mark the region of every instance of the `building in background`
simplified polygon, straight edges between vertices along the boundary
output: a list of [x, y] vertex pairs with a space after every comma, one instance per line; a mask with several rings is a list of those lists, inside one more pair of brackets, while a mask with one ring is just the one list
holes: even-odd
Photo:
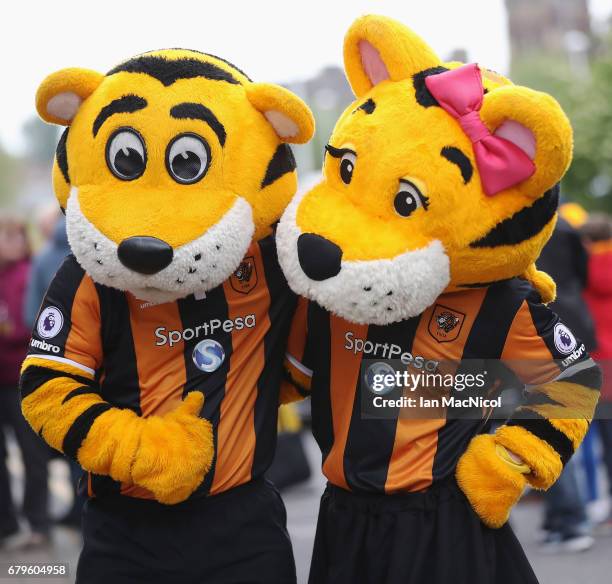
[[554, 55], [567, 50], [567, 44], [572, 42], [572, 36], [581, 35], [587, 40], [592, 38], [591, 23], [587, 0], [505, 0], [508, 17], [508, 22], [512, 59], [518, 59], [542, 52]]

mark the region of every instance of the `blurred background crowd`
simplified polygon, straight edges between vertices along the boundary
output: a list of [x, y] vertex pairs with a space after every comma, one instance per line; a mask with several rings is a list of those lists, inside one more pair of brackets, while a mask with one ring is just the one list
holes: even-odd
[[[559, 288], [554, 308], [585, 343], [604, 369], [605, 383], [598, 418], [583, 446], [560, 480], [544, 498], [528, 493], [523, 504], [543, 508], [537, 522], [520, 511], [514, 516], [519, 536], [538, 527], [543, 531], [529, 556], [543, 552], [583, 552], [594, 547], [600, 550], [594, 561], [608, 577], [612, 563], [606, 549], [612, 551], [612, 516], [609, 511], [612, 485], [612, 110], [612, 0], [496, 0], [495, 5], [505, 24], [498, 43], [508, 47], [507, 70], [500, 70], [516, 82], [553, 93], [571, 118], [575, 133], [574, 161], [562, 185], [562, 203], [559, 223], [537, 266], [553, 275]], [[23, 120], [20, 138], [0, 133], [0, 559], [11, 559], [22, 553], [46, 554], [23, 557], [74, 557], [78, 551], [81, 501], [74, 488], [80, 472], [47, 448], [21, 417], [17, 384], [19, 369], [40, 302], [53, 275], [69, 251], [64, 222], [51, 190], [50, 170], [58, 135], [57, 129], [35, 119], [32, 106], [31, 117]], [[301, 575], [306, 573], [320, 484], [315, 448], [309, 435], [299, 436], [303, 420], [308, 424], [307, 404], [296, 410], [284, 410], [281, 416], [282, 430], [277, 463], [270, 472], [280, 485], [291, 489], [287, 496], [292, 531]], [[302, 190], [317, 181], [325, 144], [336, 119], [353, 97], [340, 66], [329, 64], [314, 75], [300, 78], [299, 66], [285, 85], [300, 94], [314, 110], [318, 132], [311, 143], [296, 149]], [[454, 60], [487, 62], [485, 54], [472, 54], [460, 44], [465, 37], [460, 21], [455, 28], [456, 47], [443, 56]], [[411, 25], [410, 10], [393, 10], [390, 2], [367, 6], [368, 10], [386, 13]], [[337, 25], [338, 55], [329, 61], [338, 62], [344, 25]], [[430, 42], [432, 30], [414, 27]], [[556, 584], [576, 581], [556, 573]], [[536, 573], [547, 572], [546, 562], [536, 563]], [[352, 8], [346, 20], [351, 21], [360, 11]], [[605, 581], [598, 577], [581, 579], [584, 583]]]

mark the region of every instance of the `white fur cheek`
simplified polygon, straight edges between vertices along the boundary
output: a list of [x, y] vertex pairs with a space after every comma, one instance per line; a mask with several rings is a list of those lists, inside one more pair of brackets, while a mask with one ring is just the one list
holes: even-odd
[[301, 232], [295, 220], [300, 198], [294, 199], [285, 212], [277, 228], [277, 245], [279, 261], [290, 287], [298, 294], [313, 300], [331, 312], [355, 323], [384, 325], [417, 316], [434, 303], [450, 281], [450, 262], [440, 241], [435, 240], [424, 248], [407, 252], [391, 259], [343, 262], [339, 275], [323, 281], [315, 281], [308, 278], [301, 268], [297, 251], [297, 242]]
[[344, 273], [341, 281], [335, 286], [320, 290], [320, 302], [348, 320], [364, 324], [385, 325], [417, 316], [431, 306], [447, 286], [450, 280], [450, 262], [440, 241], [434, 241], [424, 248], [408, 252], [389, 260], [376, 260], [364, 262], [346, 262], [343, 266]]
[[250, 204], [244, 198], [238, 197], [234, 204], [219, 221], [197, 239], [174, 250], [174, 257], [170, 265], [156, 274], [144, 275], [128, 269], [119, 261], [117, 254], [117, 244], [106, 237], [84, 216], [80, 208], [77, 190], [73, 186], [66, 210], [68, 239], [77, 260], [94, 281], [121, 290], [129, 290], [140, 299], [158, 304], [171, 301], [196, 293], [208, 291], [221, 284], [236, 270], [251, 244], [255, 228]]
[[450, 263], [441, 243], [434, 241], [424, 248], [405, 253], [392, 259], [343, 262], [341, 271], [337, 276], [321, 282], [312, 282], [308, 287], [308, 296], [330, 311], [352, 322], [363, 324], [385, 325], [417, 316], [434, 303], [436, 299], [446, 287], [450, 279]]
[[276, 235], [277, 253], [280, 265], [291, 289], [297, 294], [309, 298], [313, 298], [309, 293], [309, 283], [312, 282], [304, 273], [301, 268], [298, 257], [297, 248], [297, 242], [301, 232], [296, 223], [296, 217], [298, 206], [306, 193], [302, 193], [295, 196], [285, 210], [277, 227]]
[[72, 186], [66, 209], [66, 222], [67, 234], [70, 247], [80, 265], [96, 282], [126, 290], [121, 285], [125, 278], [121, 277], [124, 269], [117, 256], [117, 245], [100, 233], [82, 213], [78, 199], [78, 190]]

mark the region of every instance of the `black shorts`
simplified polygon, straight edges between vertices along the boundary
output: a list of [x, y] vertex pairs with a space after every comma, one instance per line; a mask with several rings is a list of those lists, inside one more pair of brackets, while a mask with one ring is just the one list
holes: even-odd
[[166, 506], [153, 501], [118, 496], [87, 500], [83, 520], [84, 545], [77, 569], [77, 584], [229, 584], [264, 583], [295, 584], [296, 578], [292, 547], [286, 527], [286, 511], [279, 494], [270, 482], [260, 479], [218, 495], [189, 501], [173, 506]]
[[498, 530], [488, 528], [480, 521], [455, 483], [451, 482], [434, 486], [426, 492], [401, 495], [357, 495], [330, 485], [322, 496], [309, 581], [311, 584], [537, 584], [537, 580], [519, 543], [508, 523]]

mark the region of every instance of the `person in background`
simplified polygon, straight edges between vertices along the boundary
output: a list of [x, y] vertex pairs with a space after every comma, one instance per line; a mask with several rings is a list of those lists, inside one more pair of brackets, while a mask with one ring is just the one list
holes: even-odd
[[[54, 224], [50, 225], [49, 235], [45, 244], [41, 250], [32, 260], [31, 274], [24, 303], [24, 321], [31, 330], [36, 320], [42, 300], [52, 279], [66, 257], [70, 252], [66, 230], [65, 216], [55, 206]], [[59, 519], [59, 523], [67, 526], [80, 528], [82, 508], [86, 498], [78, 493], [78, 483], [83, 471], [74, 461], [67, 460], [70, 467], [70, 471], [73, 494], [73, 504], [65, 516]], [[51, 211], [47, 211], [39, 217], [39, 226], [43, 223], [43, 219], [48, 219]]]
[[56, 228], [58, 218], [64, 216], [58, 206], [55, 200], [37, 209], [35, 220], [35, 226], [37, 233], [40, 237], [42, 242], [46, 242], [51, 239]]
[[[602, 444], [604, 461], [607, 471], [610, 495], [612, 499], [612, 218], [605, 214], [592, 214], [581, 230], [589, 247], [589, 274], [586, 292], [586, 299], [594, 319], [597, 341], [597, 348], [592, 354], [602, 368], [603, 382], [600, 401], [596, 413], [597, 425]], [[612, 533], [612, 511], [602, 526], [605, 531]]]
[[[537, 268], [546, 272], [554, 279], [557, 287], [557, 297], [550, 307], [584, 343], [587, 351], [591, 352], [595, 344], [595, 332], [593, 322], [583, 295], [587, 283], [588, 271], [588, 254], [582, 242], [580, 234], [564, 217], [561, 213], [554, 231], [537, 262]], [[566, 466], [559, 480], [544, 494], [545, 508], [544, 528], [546, 536], [543, 542], [544, 550], [552, 552], [579, 552], [590, 548], [594, 543], [587, 520], [586, 504], [578, 478], [576, 460], [571, 460]]]
[[24, 321], [27, 327], [32, 328], [37, 317], [41, 302], [48, 287], [53, 277], [70, 251], [66, 232], [65, 217], [57, 212], [54, 225], [49, 238], [42, 249], [34, 258], [32, 263], [30, 280], [27, 289], [24, 305]]
[[[18, 384], [20, 367], [26, 353], [31, 331], [23, 323], [23, 302], [29, 271], [29, 245], [24, 223], [16, 219], [0, 216], [0, 461], [0, 545], [11, 548], [45, 545], [49, 540], [47, 448], [25, 420], [21, 411]], [[9, 472], [7, 466], [7, 448], [5, 431], [8, 427], [12, 429], [21, 452], [25, 471], [25, 490], [23, 506], [23, 513], [29, 524], [29, 531], [20, 527], [11, 492]]]

